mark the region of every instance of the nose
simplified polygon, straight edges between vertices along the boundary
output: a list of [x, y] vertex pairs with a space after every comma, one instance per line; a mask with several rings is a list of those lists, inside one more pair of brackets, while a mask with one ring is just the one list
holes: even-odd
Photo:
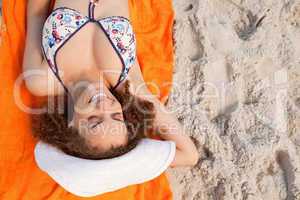
[[106, 112], [115, 111], [119, 109], [120, 109], [120, 108], [116, 100], [114, 99], [105, 99], [105, 100], [97, 102], [96, 105], [96, 109], [103, 112], [103, 111]]

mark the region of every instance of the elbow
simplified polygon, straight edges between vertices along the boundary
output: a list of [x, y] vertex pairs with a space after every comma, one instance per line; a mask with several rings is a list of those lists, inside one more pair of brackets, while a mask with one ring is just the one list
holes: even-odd
[[197, 150], [195, 149], [194, 151], [189, 154], [189, 158], [188, 165], [190, 166], [194, 166], [198, 163], [199, 159], [199, 154]]
[[37, 96], [45, 96], [45, 94], [41, 89], [40, 85], [34, 80], [33, 80], [30, 78], [26, 79], [25, 80], [25, 85], [27, 89], [32, 95]]
[[32, 95], [37, 96], [42, 96], [40, 93], [39, 89], [34, 85], [29, 82], [30, 81], [25, 81], [25, 84], [27, 89]]
[[25, 83], [25, 85], [27, 89], [32, 95], [37, 96], [47, 96], [48, 86], [52, 86], [50, 85], [48, 85], [48, 77], [47, 72], [44, 71], [46, 70], [38, 69], [31, 69], [27, 66], [23, 64], [23, 79]]
[[182, 151], [178, 149], [176, 151], [176, 155], [173, 161], [170, 165], [170, 167], [181, 167], [179, 166], [186, 167], [192, 167], [196, 165], [198, 163], [199, 159], [199, 154], [196, 149], [194, 152]]

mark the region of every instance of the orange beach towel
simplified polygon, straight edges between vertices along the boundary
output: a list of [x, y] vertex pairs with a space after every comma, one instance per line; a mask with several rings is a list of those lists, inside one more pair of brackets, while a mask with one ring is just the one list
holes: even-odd
[[[28, 200], [67, 200], [82, 199], [71, 194], [66, 191], [57, 184], [45, 173], [38, 168], [34, 160], [33, 152], [36, 142], [32, 136], [30, 125], [30, 118], [24, 109], [34, 105], [42, 99], [33, 96], [28, 92], [23, 82], [19, 77], [22, 72], [22, 68], [21, 64], [23, 55], [26, 30], [25, 24], [26, 18], [26, 0], [3, 0], [3, 23], [0, 34], [0, 75], [1, 79], [0, 83], [1, 87], [0, 92], [0, 200], [13, 200], [17, 199]], [[170, 89], [170, 83], [172, 79], [173, 55], [172, 32], [174, 14], [171, 0], [128, 0], [129, 5], [130, 17], [137, 36], [137, 48], [138, 58], [146, 82], [154, 82], [149, 87], [153, 93], [157, 94], [162, 101], [166, 100]], [[167, 200], [172, 199], [172, 194], [165, 173], [153, 180], [142, 184], [130, 186], [120, 190], [88, 199], [107, 200]], [[21, 89], [16, 90], [14, 87], [17, 83], [21, 83]]]

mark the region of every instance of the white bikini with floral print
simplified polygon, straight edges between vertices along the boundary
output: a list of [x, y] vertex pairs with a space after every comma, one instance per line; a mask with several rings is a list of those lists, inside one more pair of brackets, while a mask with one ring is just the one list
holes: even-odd
[[111, 16], [98, 19], [94, 19], [94, 13], [95, 3], [90, 2], [88, 16], [82, 15], [79, 11], [65, 7], [56, 8], [49, 16], [44, 24], [42, 36], [42, 47], [44, 55], [50, 67], [67, 92], [68, 92], [59, 75], [56, 60], [56, 54], [65, 43], [83, 27], [90, 22], [98, 24], [103, 31], [121, 60], [123, 67], [121, 74], [117, 83], [113, 88], [114, 89], [126, 78], [130, 68], [134, 64], [136, 57], [136, 44], [135, 37], [132, 26], [128, 18], [121, 16]]

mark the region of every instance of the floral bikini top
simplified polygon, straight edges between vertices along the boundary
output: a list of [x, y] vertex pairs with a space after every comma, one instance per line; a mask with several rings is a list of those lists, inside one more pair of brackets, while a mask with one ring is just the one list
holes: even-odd
[[122, 62], [123, 68], [117, 83], [113, 88], [114, 89], [126, 78], [130, 68], [134, 64], [136, 57], [136, 41], [132, 26], [128, 18], [121, 16], [111, 16], [98, 19], [94, 19], [94, 10], [96, 3], [90, 1], [89, 5], [88, 16], [83, 15], [79, 11], [65, 7], [59, 7], [52, 11], [52, 12], [44, 24], [42, 36], [42, 47], [44, 55], [50, 67], [67, 92], [68, 92], [59, 75], [56, 59], [56, 55], [66, 42], [88, 23], [96, 23], [103, 31]]

